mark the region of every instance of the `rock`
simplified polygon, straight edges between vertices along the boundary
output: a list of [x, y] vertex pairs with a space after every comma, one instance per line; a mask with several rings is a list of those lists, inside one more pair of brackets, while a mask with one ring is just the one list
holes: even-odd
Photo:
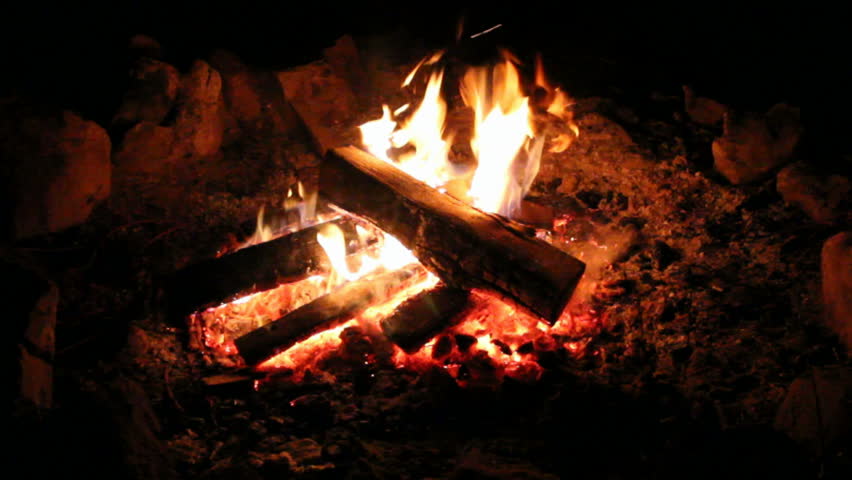
[[824, 243], [821, 254], [822, 285], [824, 316], [826, 323], [838, 336], [848, 349], [852, 352], [852, 232], [847, 232], [837, 234], [830, 238]]
[[361, 55], [353, 38], [347, 34], [337, 40], [334, 46], [327, 48], [323, 50], [323, 57], [336, 75], [342, 79], [346, 80], [353, 92], [364, 97], [369, 96], [369, 82], [368, 77], [361, 59]]
[[810, 373], [793, 381], [785, 398], [777, 412], [775, 422], [775, 428], [785, 433], [795, 441], [804, 446], [814, 454], [821, 456], [829, 454], [836, 448], [850, 445], [852, 430], [852, 368], [845, 366], [815, 367]]
[[180, 77], [177, 69], [166, 63], [146, 57], [138, 59], [131, 73], [130, 85], [117, 112], [113, 118], [112, 123], [115, 128], [122, 130], [129, 128], [138, 123], [145, 121], [157, 124], [161, 123], [173, 108], [180, 88]]
[[304, 465], [319, 462], [322, 458], [322, 448], [315, 440], [308, 438], [293, 440], [282, 445], [281, 452], [287, 456], [292, 466]]
[[174, 145], [174, 139], [175, 132], [173, 127], [160, 126], [152, 122], [141, 122], [126, 133], [121, 143], [113, 155], [113, 159], [117, 167], [128, 173], [138, 173], [142, 172], [151, 173], [161, 170], [163, 166], [172, 163], [175, 159], [172, 153]]
[[253, 453], [262, 463], [262, 470], [267, 478], [282, 476], [292, 476], [292, 474], [310, 474], [333, 469], [335, 465], [322, 461], [323, 457], [322, 447], [317, 442], [310, 438], [304, 438], [290, 441], [281, 445], [278, 453], [265, 454]]
[[715, 168], [734, 184], [744, 184], [764, 178], [773, 171], [790, 160], [801, 135], [801, 127], [798, 109], [782, 104], [778, 104], [770, 109], [765, 115], [727, 111], [724, 116], [724, 134], [712, 143]]
[[196, 60], [188, 74], [184, 77], [177, 107], [177, 116], [174, 127], [177, 153], [184, 156], [203, 157], [217, 153], [222, 143], [225, 123], [224, 113], [225, 111], [221, 75], [203, 60]]
[[161, 125], [151, 121], [142, 121], [128, 131], [115, 151], [114, 159], [122, 174], [155, 173], [162, 172], [165, 167], [179, 164], [183, 162], [211, 156], [219, 153], [223, 140], [226, 121], [221, 76], [204, 61], [197, 60], [193, 65], [192, 69], [182, 80], [175, 107], [176, 114], [173, 125], [167, 124]]
[[693, 90], [688, 86], [683, 86], [685, 111], [694, 122], [704, 125], [711, 126], [719, 124], [723, 119], [727, 107], [712, 99], [696, 96]]
[[212, 54], [210, 59], [211, 65], [222, 75], [224, 99], [228, 110], [243, 131], [251, 134], [268, 133], [289, 133], [300, 126], [300, 121], [296, 112], [286, 100], [280, 84], [274, 73], [250, 68], [241, 62], [237, 56], [228, 51], [218, 50]]
[[470, 448], [459, 460], [458, 465], [449, 478], [458, 480], [465, 479], [495, 480], [512, 479], [535, 480], [556, 480], [558, 476], [541, 471], [536, 465], [524, 463], [511, 459], [503, 458], [496, 455], [480, 451], [478, 448]]
[[4, 189], [4, 209], [8, 212], [9, 224], [4, 226], [14, 239], [19, 239], [58, 231], [84, 222], [96, 204], [109, 196], [111, 184], [110, 140], [103, 128], [70, 112], [37, 111], [31, 107], [17, 103], [0, 105], [0, 157], [4, 158], [2, 182], [8, 182], [8, 187]]
[[12, 390], [14, 410], [15, 414], [25, 414], [34, 413], [51, 408], [53, 393], [53, 364], [55, 349], [55, 336], [56, 316], [59, 294], [55, 284], [36, 271], [13, 261], [3, 259], [0, 263], [0, 275], [6, 278], [6, 284], [13, 283], [16, 287], [16, 294], [9, 297], [9, 304], [14, 330], [7, 338], [11, 340], [6, 348], [12, 351], [12, 357], [16, 359], [13, 369], [15, 382]]
[[329, 63], [319, 61], [297, 68], [277, 73], [277, 77], [283, 89], [286, 98], [298, 111], [300, 105], [320, 122], [324, 125], [329, 126], [346, 121], [355, 113], [357, 105], [355, 96], [346, 80], [335, 74]]
[[45, 467], [62, 472], [72, 471], [84, 477], [104, 475], [108, 477], [130, 479], [158, 479], [169, 480], [178, 478], [165, 444], [160, 438], [161, 427], [145, 387], [141, 384], [124, 376], [82, 383], [73, 391], [67, 392], [65, 399], [57, 414], [57, 427], [55, 445], [61, 456], [56, 466]]
[[132, 37], [129, 42], [129, 48], [131, 55], [138, 57], [147, 57], [153, 59], [163, 59], [163, 50], [161, 44], [155, 39], [149, 36], [142, 34], [137, 34]]
[[852, 182], [846, 177], [839, 175], [821, 175], [801, 162], [796, 162], [782, 169], [778, 174], [776, 184], [777, 190], [788, 204], [796, 205], [817, 223], [832, 224], [849, 218], [850, 209], [850, 198], [852, 198]]

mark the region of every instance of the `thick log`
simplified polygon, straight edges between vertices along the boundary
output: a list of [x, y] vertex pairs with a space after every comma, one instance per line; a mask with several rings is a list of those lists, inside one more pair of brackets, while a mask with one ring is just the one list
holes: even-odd
[[245, 295], [272, 288], [280, 284], [301, 279], [310, 274], [328, 271], [331, 266], [326, 255], [317, 240], [317, 234], [324, 226], [333, 224], [345, 231], [354, 232], [354, 225], [350, 219], [343, 218], [312, 226], [274, 240], [242, 249], [219, 258], [208, 259], [179, 270], [164, 280], [164, 291], [171, 315], [184, 316], [207, 307], [229, 302]]
[[429, 269], [439, 276], [447, 285], [463, 289], [478, 288], [490, 289], [552, 323], [558, 319], [584, 271], [584, 263], [543, 241], [527, 235], [514, 223], [496, 215], [488, 214], [441, 193], [390, 165], [354, 147], [333, 148], [325, 157], [320, 176], [320, 192], [336, 205], [366, 218], [401, 241]]
[[423, 345], [444, 328], [450, 325], [457, 316], [468, 304], [470, 293], [465, 290], [440, 285], [431, 289], [421, 292], [405, 301], [395, 310], [393, 314], [381, 321], [381, 327], [384, 334], [388, 339], [408, 353], [413, 353], [419, 350]]
[[283, 317], [236, 339], [234, 343], [247, 365], [256, 365], [262, 362], [319, 332], [338, 326], [371, 306], [386, 301], [412, 280], [425, 275], [425, 271], [418, 264], [413, 264], [395, 271], [372, 274], [346, 284], [338, 289], [294, 310]]

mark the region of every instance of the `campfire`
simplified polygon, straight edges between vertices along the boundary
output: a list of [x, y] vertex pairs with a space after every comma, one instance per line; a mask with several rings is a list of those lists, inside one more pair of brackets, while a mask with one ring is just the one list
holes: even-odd
[[[127, 478], [684, 478], [847, 478], [850, 380], [850, 188], [841, 124], [821, 116], [827, 109], [842, 116], [833, 92], [814, 99], [784, 72], [805, 71], [823, 93], [839, 75], [822, 74], [782, 22], [772, 22], [759, 46], [743, 44], [753, 19], [712, 8], [696, 18], [661, 20], [644, 4], [636, 16], [623, 9], [565, 16], [514, 4], [467, 12], [459, 27], [442, 23], [452, 14], [434, 5], [416, 19], [400, 8], [393, 23], [380, 7], [317, 4], [315, 14], [267, 15], [261, 1], [211, 24], [199, 16], [217, 10], [189, 8], [171, 35], [155, 29], [133, 37], [111, 29], [135, 28], [123, 20], [105, 24], [116, 42], [72, 42], [81, 25], [55, 15], [64, 25], [38, 56], [19, 51], [36, 70], [8, 68], [13, 90], [0, 100], [6, 234], [2, 255], [13, 325], [13, 454], [34, 478], [56, 478], [70, 472]], [[163, 25], [163, 9], [145, 1], [152, 25]], [[313, 40], [290, 25], [308, 21], [319, 28]], [[421, 31], [384, 30], [413, 21]], [[124, 56], [113, 49], [130, 40]]]
[[[571, 101], [564, 91], [550, 84], [537, 57], [534, 77], [524, 84], [514, 55], [503, 49], [500, 62], [466, 69], [455, 87], [463, 102], [455, 108], [467, 116], [467, 125], [448, 122], [448, 103], [444, 96], [444, 51], [433, 53], [416, 64], [400, 86], [420, 98], [398, 106], [382, 105], [383, 117], [361, 124], [359, 146], [336, 148], [326, 154], [317, 192], [299, 182], [298, 195], [289, 190], [282, 210], [295, 213], [296, 221], [275, 233], [259, 212], [256, 232], [234, 252], [178, 272], [170, 281], [175, 291], [206, 278], [215, 280], [205, 292], [203, 281], [197, 297], [182, 295], [180, 309], [193, 311], [189, 316], [194, 343], [225, 365], [249, 366], [265, 372], [286, 370], [299, 377], [341, 348], [345, 338], [367, 336], [386, 345], [384, 359], [364, 358], [414, 369], [442, 366], [462, 384], [473, 378], [535, 380], [542, 374], [535, 354], [562, 345], [579, 356], [600, 319], [580, 305], [565, 308], [585, 268], [583, 263], [553, 245], [567, 244], [567, 239], [553, 243], [553, 218], [527, 223], [532, 204], [524, 200], [538, 172], [542, 151], [563, 152], [579, 132], [572, 120]], [[232, 267], [241, 273], [223, 288], [221, 281]]]

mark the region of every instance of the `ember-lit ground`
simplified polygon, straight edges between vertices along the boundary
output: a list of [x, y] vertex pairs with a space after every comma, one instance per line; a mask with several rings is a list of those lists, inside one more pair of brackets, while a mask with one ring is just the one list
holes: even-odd
[[[580, 294], [553, 326], [485, 290], [475, 290], [462, 311], [445, 319], [442, 331], [415, 352], [406, 352], [389, 341], [382, 332], [380, 322], [390, 317], [403, 301], [436, 285], [440, 281], [433, 275], [420, 275], [391, 289], [392, 295], [348, 320], [344, 320], [298, 343], [261, 364], [260, 370], [280, 374], [283, 370], [294, 380], [303, 378], [306, 373], [326, 370], [324, 366], [349, 345], [345, 341], [366, 342], [371, 348], [360, 353], [364, 363], [378, 362], [390, 367], [404, 368], [420, 372], [433, 368], [443, 368], [461, 385], [497, 386], [505, 376], [523, 382], [533, 382], [539, 379], [543, 371], [538, 362], [541, 353], [555, 351], [560, 345], [576, 357], [587, 355], [585, 347], [600, 330], [604, 318], [588, 305]], [[332, 293], [339, 285], [330, 284], [331, 273], [318, 274], [262, 292], [254, 293], [225, 304], [208, 308], [190, 316], [189, 321], [193, 345], [203, 353], [208, 362], [228, 368], [245, 367], [234, 343], [235, 339], [280, 318], [322, 295]], [[547, 231], [547, 238], [564, 248], [572, 242], [563, 236], [567, 232], [555, 233]], [[580, 292], [589, 292], [594, 279], [589, 278], [580, 286]]]
[[[259, 206], [275, 202], [318, 162], [303, 138], [245, 139], [217, 162], [181, 166], [170, 178], [121, 178], [112, 199], [74, 240], [38, 247], [61, 272], [62, 309], [57, 342], [57, 432], [63, 467], [86, 473], [112, 461], [146, 478], [278, 478], [529, 478], [794, 478], [841, 477], [846, 457], [819, 458], [772, 428], [776, 412], [794, 378], [824, 364], [849, 364], [845, 352], [819, 322], [819, 248], [830, 232], [780, 200], [771, 181], [733, 188], [712, 170], [710, 143], [719, 130], [694, 124], [685, 117], [678, 90], [620, 98], [580, 97], [574, 111], [581, 135], [564, 153], [546, 153], [531, 195], [535, 201], [555, 207], [559, 215], [550, 241], [588, 263], [587, 275], [575, 295], [578, 303], [553, 327], [545, 327], [480, 291], [474, 292], [474, 310], [414, 355], [406, 355], [383, 340], [373, 321], [352, 321], [326, 333], [315, 350], [293, 353], [272, 376], [208, 388], [201, 379], [228, 371], [204, 349], [191, 348], [186, 319], [167, 319], [153, 291], [155, 276], [217, 252], [243, 221], [250, 224]], [[244, 330], [257, 320], [255, 308], [271, 319], [316, 295], [322, 281], [308, 279], [304, 295], [278, 295], [273, 302], [251, 299], [233, 308], [233, 317], [246, 313]], [[112, 421], [134, 434], [109, 444]], [[374, 116], [374, 112], [353, 114], [348, 128]], [[409, 64], [386, 70], [392, 85]], [[452, 353], [434, 358], [438, 342], [448, 343]]]

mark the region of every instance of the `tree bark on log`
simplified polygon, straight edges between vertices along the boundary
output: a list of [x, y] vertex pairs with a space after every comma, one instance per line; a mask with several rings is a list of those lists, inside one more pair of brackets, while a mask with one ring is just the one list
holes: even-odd
[[227, 302], [252, 293], [273, 288], [280, 284], [300, 279], [309, 274], [328, 271], [331, 266], [323, 249], [317, 241], [317, 234], [324, 226], [334, 224], [346, 232], [355, 232], [354, 223], [350, 220], [343, 218], [312, 226], [274, 240], [242, 249], [222, 257], [205, 260], [173, 273], [164, 280], [164, 292], [171, 315], [184, 316], [207, 307]]
[[465, 289], [476, 288], [490, 289], [552, 323], [557, 322], [584, 270], [584, 263], [543, 241], [527, 235], [514, 223], [499, 216], [485, 213], [438, 191], [373, 156], [354, 147], [339, 147], [329, 151], [321, 168], [320, 192], [336, 205], [370, 220], [383, 230], [398, 238], [429, 269], [435, 273], [449, 286]]
[[402, 303], [391, 316], [381, 321], [381, 327], [384, 334], [388, 339], [408, 353], [415, 353], [427, 342], [442, 329], [450, 324], [459, 313], [467, 306], [470, 295], [469, 291], [439, 285], [431, 289], [421, 292]]
[[414, 264], [389, 272], [371, 274], [346, 284], [338, 289], [307, 304], [266, 325], [235, 339], [235, 345], [248, 366], [256, 365], [264, 361], [319, 332], [338, 326], [371, 306], [386, 301], [413, 279], [423, 276], [425, 272], [420, 265]]

